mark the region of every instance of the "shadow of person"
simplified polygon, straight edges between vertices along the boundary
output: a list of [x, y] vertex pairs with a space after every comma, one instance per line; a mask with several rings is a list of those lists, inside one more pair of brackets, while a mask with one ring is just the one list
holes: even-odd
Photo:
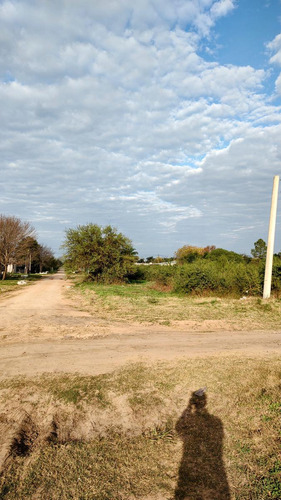
[[217, 417], [210, 414], [206, 408], [207, 398], [204, 390], [200, 390], [193, 392], [187, 407], [177, 422], [176, 429], [183, 442], [183, 454], [179, 469], [178, 482], [175, 492], [175, 500], [230, 500], [230, 493], [223, 461], [222, 449], [223, 445], [223, 426], [221, 420]]

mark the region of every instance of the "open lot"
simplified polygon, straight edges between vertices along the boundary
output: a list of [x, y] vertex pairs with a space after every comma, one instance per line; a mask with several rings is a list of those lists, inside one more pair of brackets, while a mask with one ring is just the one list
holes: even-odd
[[[280, 387], [280, 300], [271, 300], [264, 303], [258, 299], [228, 300], [212, 298], [185, 298], [162, 293], [146, 285], [127, 287], [80, 286], [58, 274], [0, 299], [1, 317], [1, 346], [0, 353], [1, 385], [0, 430], [1, 440], [1, 498], [162, 499], [182, 498], [255, 499], [280, 498]], [[190, 405], [193, 391], [206, 386], [206, 399], [203, 409]], [[210, 461], [216, 466], [210, 469]]]

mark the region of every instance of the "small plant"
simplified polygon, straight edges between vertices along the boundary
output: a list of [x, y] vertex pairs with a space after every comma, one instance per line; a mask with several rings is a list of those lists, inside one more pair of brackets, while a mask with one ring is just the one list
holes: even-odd
[[148, 303], [153, 304], [158, 304], [159, 302], [159, 300], [158, 299], [153, 297], [149, 297], [147, 300]]

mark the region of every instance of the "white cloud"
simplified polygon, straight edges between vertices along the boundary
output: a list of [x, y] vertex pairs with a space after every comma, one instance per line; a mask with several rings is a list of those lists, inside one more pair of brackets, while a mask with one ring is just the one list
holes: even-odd
[[[32, 3], [23, 1], [3, 1], [0, 7], [0, 18], [3, 28], [0, 34], [1, 51], [0, 102], [2, 119], [0, 126], [0, 150], [5, 181], [0, 211], [15, 213], [37, 223], [48, 244], [57, 243], [58, 234], [62, 235], [63, 220], [70, 225], [92, 221], [117, 226], [142, 246], [144, 238], [152, 252], [159, 253], [158, 244], [163, 246], [172, 254], [174, 240], [168, 241], [169, 232], [173, 231], [182, 243], [215, 244], [214, 235], [224, 234], [225, 225], [231, 227], [230, 234], [238, 234], [238, 245], [243, 246], [239, 229], [250, 187], [252, 201], [250, 218], [260, 214], [259, 198], [262, 194], [266, 178], [278, 171], [280, 109], [262, 90], [268, 75], [267, 71], [249, 66], [220, 65], [218, 61], [207, 61], [197, 52], [203, 36], [208, 36], [217, 19], [230, 13], [237, 4], [229, 0], [183, 0], [163, 2], [159, 0], [139, 0], [134, 5], [130, 0], [89, 2], [85, 0]], [[268, 48], [277, 56], [279, 48], [277, 36]], [[250, 219], [244, 227], [256, 227]], [[275, 85], [280, 88], [280, 76]]]
[[215, 2], [212, 6], [210, 10], [211, 18], [216, 19], [220, 17], [225, 16], [234, 9], [235, 6], [233, 1], [231, 0], [222, 0]]
[[[271, 64], [274, 64], [278, 66], [281, 66], [281, 34], [278, 34], [272, 41], [266, 44], [266, 46], [269, 52], [273, 54], [269, 60]], [[276, 92], [280, 94], [281, 96], [281, 75], [280, 73], [276, 80], [275, 84]]]
[[278, 34], [271, 42], [267, 43], [267, 47], [269, 51], [274, 53], [274, 55], [270, 58], [270, 62], [276, 64], [281, 65], [281, 34]]

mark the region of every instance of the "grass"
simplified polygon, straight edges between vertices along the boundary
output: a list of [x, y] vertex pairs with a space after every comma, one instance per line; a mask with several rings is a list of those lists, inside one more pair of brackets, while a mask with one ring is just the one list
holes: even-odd
[[23, 285], [18, 285], [18, 281], [22, 280], [27, 281], [28, 285], [31, 282], [39, 280], [42, 278], [40, 275], [35, 274], [31, 274], [26, 278], [22, 278], [21, 275], [11, 275], [5, 280], [0, 280], [0, 296], [9, 292], [12, 292], [20, 288]]
[[279, 328], [281, 320], [281, 300], [273, 298], [265, 302], [260, 298], [251, 297], [242, 299], [186, 296], [178, 295], [171, 292], [165, 292], [157, 289], [153, 283], [144, 283], [121, 285], [105, 285], [90, 283], [75, 283], [70, 292], [75, 295], [75, 300], [84, 302], [82, 307], [95, 315], [108, 320], [119, 320], [153, 324], [172, 325], [177, 322], [191, 322], [191, 328], [193, 322], [218, 322], [215, 326], [219, 326], [223, 329], [241, 330], [262, 329], [274, 329]]
[[[48, 445], [35, 459], [28, 470], [23, 470], [21, 459], [14, 463], [10, 470], [9, 476], [2, 491], [2, 498], [15, 498], [19, 499], [30, 498], [36, 493], [40, 495], [36, 498], [53, 499], [89, 499], [102, 500], [111, 499], [122, 500], [129, 497], [134, 498], [157, 491], [168, 485], [168, 490], [172, 495], [172, 489], [164, 476], [169, 472], [164, 458], [168, 458], [171, 446], [167, 443], [161, 442], [161, 461], [157, 456], [159, 449], [158, 443], [141, 436], [130, 439], [124, 448], [124, 439], [119, 435], [112, 434], [88, 444], [71, 443], [63, 446], [52, 444]], [[23, 473], [22, 479], [19, 477]]]
[[6, 280], [2, 281], [1, 279], [0, 284], [0, 296], [5, 293], [7, 293], [15, 290], [19, 288], [19, 286], [15, 280]]
[[[36, 378], [22, 378], [6, 380], [0, 383], [2, 411], [14, 400], [33, 404], [33, 413], [28, 410], [33, 419], [52, 404], [55, 417], [61, 413], [65, 416], [57, 419], [57, 436], [55, 440], [37, 441], [26, 456], [16, 455], [7, 465], [0, 480], [0, 497], [7, 499], [42, 498], [47, 499], [92, 499], [96, 500], [146, 498], [181, 499], [186, 491], [193, 492], [191, 498], [196, 498], [209, 488], [218, 488], [211, 498], [230, 498], [218, 492], [224, 488], [230, 489], [232, 499], [241, 500], [281, 499], [280, 415], [281, 411], [280, 398], [281, 381], [280, 360], [276, 357], [261, 359], [231, 356], [196, 359], [167, 363], [129, 365], [114, 373], [95, 377], [76, 375], [47, 375]], [[207, 385], [207, 403], [202, 412], [188, 410], [192, 391]], [[99, 428], [86, 440], [78, 436], [77, 431], [86, 421], [99, 423]], [[77, 436], [63, 441], [59, 435], [71, 424]], [[38, 416], [37, 429], [42, 424]]]

